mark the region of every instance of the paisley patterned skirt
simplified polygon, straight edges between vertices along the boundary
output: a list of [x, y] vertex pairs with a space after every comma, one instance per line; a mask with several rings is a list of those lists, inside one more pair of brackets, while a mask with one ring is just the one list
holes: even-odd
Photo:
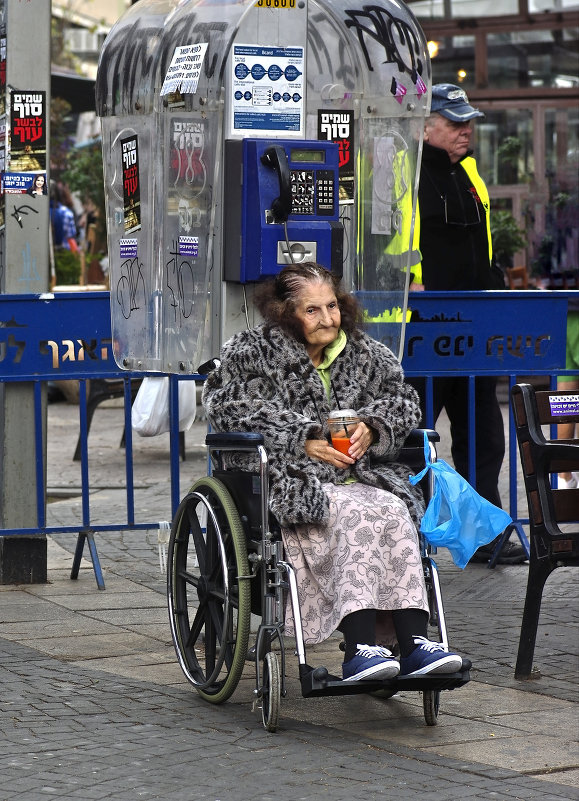
[[[326, 640], [337, 628], [342, 618], [354, 611], [371, 608], [379, 610], [377, 625], [377, 643], [392, 647], [394, 640], [389, 611], [410, 608], [428, 609], [417, 531], [403, 502], [390, 492], [359, 483], [336, 485], [327, 483], [322, 485], [330, 500], [330, 517], [327, 525], [307, 524], [281, 529], [287, 557], [296, 572], [305, 643], [312, 644]], [[288, 598], [285, 631], [287, 635], [295, 634], [291, 604]]]

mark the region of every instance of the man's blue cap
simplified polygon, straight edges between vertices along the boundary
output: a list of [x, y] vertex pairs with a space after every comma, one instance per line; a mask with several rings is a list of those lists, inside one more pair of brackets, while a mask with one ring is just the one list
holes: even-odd
[[434, 85], [432, 90], [431, 113], [436, 112], [454, 122], [465, 122], [478, 117], [484, 117], [484, 113], [470, 105], [465, 91], [459, 87], [452, 84], [444, 83]]

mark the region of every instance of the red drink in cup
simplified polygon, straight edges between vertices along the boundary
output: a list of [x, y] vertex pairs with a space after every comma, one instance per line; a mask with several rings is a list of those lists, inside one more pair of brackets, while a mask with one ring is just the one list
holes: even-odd
[[360, 420], [354, 410], [346, 409], [348, 410], [339, 410], [331, 412], [327, 422], [329, 427], [333, 447], [337, 450], [347, 455], [351, 444], [350, 437], [354, 432], [359, 424]]
[[347, 454], [351, 444], [350, 439], [345, 437], [345, 434], [344, 437], [332, 436], [332, 446], [337, 450], [343, 453]]

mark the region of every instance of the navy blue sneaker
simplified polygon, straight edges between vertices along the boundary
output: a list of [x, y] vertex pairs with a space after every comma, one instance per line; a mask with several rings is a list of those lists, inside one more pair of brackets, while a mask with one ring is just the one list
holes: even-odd
[[434, 673], [443, 673], [448, 674], [458, 672], [462, 667], [462, 657], [455, 653], [446, 651], [443, 645], [437, 642], [430, 641], [423, 637], [417, 637], [413, 638], [416, 647], [409, 656], [402, 658], [400, 662], [401, 668], [400, 677], [406, 677], [419, 676]]
[[381, 646], [358, 644], [356, 655], [342, 666], [343, 681], [358, 681], [368, 679], [387, 679], [396, 676], [400, 670], [400, 665], [389, 650]]

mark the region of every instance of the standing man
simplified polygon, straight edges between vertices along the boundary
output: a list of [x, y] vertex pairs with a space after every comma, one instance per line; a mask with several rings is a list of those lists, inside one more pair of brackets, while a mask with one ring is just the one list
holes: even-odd
[[[411, 289], [433, 291], [505, 289], [501, 271], [493, 263], [489, 214], [490, 208], [488, 191], [478, 172], [470, 147], [474, 119], [485, 115], [469, 104], [466, 93], [460, 87], [450, 84], [433, 85], [431, 113], [426, 121], [419, 190], [415, 240], [419, 245], [421, 261], [412, 267], [413, 278]], [[503, 419], [497, 398], [495, 377], [476, 377], [475, 382], [476, 451], [476, 490], [496, 506], [502, 506], [497, 484], [505, 451]], [[434, 423], [444, 407], [450, 420], [452, 442], [451, 453], [457, 471], [468, 479], [468, 379], [464, 377], [441, 377], [434, 380]], [[526, 555], [522, 546], [506, 541], [497, 561], [500, 565], [525, 562]], [[477, 551], [471, 561], [485, 562], [490, 559], [496, 543], [492, 543]], [[423, 379], [410, 380], [420, 393], [424, 421], [425, 417], [425, 383]]]

